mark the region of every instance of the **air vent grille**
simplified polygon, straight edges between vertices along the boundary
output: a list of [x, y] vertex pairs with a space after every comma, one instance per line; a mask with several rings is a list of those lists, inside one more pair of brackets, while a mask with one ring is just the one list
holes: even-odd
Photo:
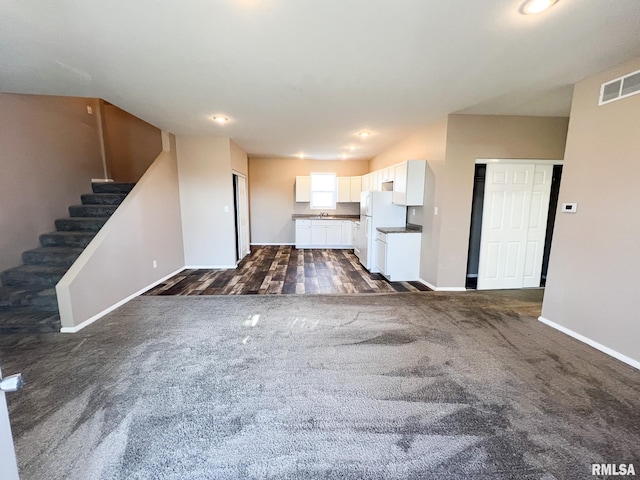
[[632, 95], [640, 93], [640, 70], [602, 84], [600, 94], [599, 105], [601, 105], [625, 98]]

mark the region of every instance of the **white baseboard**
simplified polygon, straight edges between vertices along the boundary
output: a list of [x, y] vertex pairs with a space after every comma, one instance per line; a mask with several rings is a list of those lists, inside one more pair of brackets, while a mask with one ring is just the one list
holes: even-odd
[[465, 292], [468, 290], [464, 287], [437, 287], [432, 284], [429, 282], [423, 279], [420, 278], [417, 280], [429, 288], [434, 291], [451, 292]]
[[185, 269], [182, 267], [170, 274], [169, 274], [138, 291], [95, 315], [80, 324], [73, 327], [62, 327], [60, 330], [61, 333], [76, 333], [104, 316], [138, 296], [177, 274]]
[[225, 270], [228, 269], [236, 269], [238, 265], [234, 264], [232, 265], [188, 265], [183, 268], [186, 269], [221, 269]]
[[281, 242], [275, 243], [268, 243], [259, 242], [255, 243], [250, 243], [251, 246], [262, 246], [260, 245], [269, 246], [282, 246], [280, 245], [287, 246], [293, 246], [296, 244], [294, 243], [285, 243]]
[[640, 370], [640, 361], [635, 360], [612, 349], [590, 339], [567, 328], [545, 318], [541, 316], [537, 319], [543, 323], [590, 346], [635, 368]]
[[114, 182], [114, 180], [112, 179], [96, 178], [92, 178], [91, 181], [93, 183], [107, 183]]

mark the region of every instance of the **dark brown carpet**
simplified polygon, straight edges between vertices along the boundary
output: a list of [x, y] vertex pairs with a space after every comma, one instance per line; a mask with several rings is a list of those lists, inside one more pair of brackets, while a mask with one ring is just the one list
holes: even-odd
[[489, 292], [356, 295], [308, 295], [168, 297], [139, 297], [76, 335], [49, 334], [0, 337], [0, 355], [5, 375], [23, 370], [29, 386], [8, 398], [23, 480], [172, 479], [589, 479], [591, 463], [640, 463], [640, 373], [536, 321], [540, 306], [541, 290], [501, 294]]

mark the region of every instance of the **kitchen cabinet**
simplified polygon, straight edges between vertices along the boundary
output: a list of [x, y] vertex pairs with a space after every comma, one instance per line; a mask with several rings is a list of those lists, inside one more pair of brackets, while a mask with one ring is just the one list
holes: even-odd
[[395, 168], [396, 167], [392, 166], [381, 170], [379, 175], [380, 177], [380, 183], [391, 182], [393, 182], [395, 178]]
[[359, 253], [355, 251], [358, 249], [357, 248], [358, 238], [360, 226], [360, 222], [358, 221], [349, 222], [351, 223], [351, 244], [354, 248], [354, 253]]
[[417, 281], [419, 277], [420, 254], [421, 240], [421, 232], [385, 233], [378, 231], [376, 233], [376, 265], [382, 274], [390, 281]]
[[339, 246], [343, 245], [342, 240], [342, 220], [311, 220], [311, 239], [310, 246]]
[[351, 176], [350, 179], [350, 192], [351, 202], [356, 203], [360, 203], [360, 196], [362, 189], [362, 176]]
[[361, 178], [361, 191], [370, 191], [371, 189], [371, 182], [372, 184], [371, 176], [373, 176], [369, 173], [370, 174], [363, 175]]
[[351, 235], [351, 220], [338, 220], [332, 219], [328, 220], [318, 219], [296, 219], [296, 225], [295, 232], [296, 236], [295, 241], [296, 248], [311, 248], [315, 247], [322, 248], [350, 248], [352, 244]]
[[311, 192], [311, 181], [310, 176], [296, 176], [295, 187], [295, 202], [310, 202]]
[[370, 186], [369, 190], [374, 191], [379, 191], [381, 190], [380, 186], [379, 177], [380, 176], [378, 171], [375, 171], [370, 173]]
[[311, 245], [311, 220], [295, 220], [295, 239], [296, 247], [299, 245]]
[[342, 203], [349, 202], [360, 203], [360, 194], [362, 190], [362, 177], [358, 176], [354, 176], [352, 177], [338, 177], [337, 202]]
[[337, 202], [342, 203], [347, 202], [351, 202], [351, 177], [337, 177]]
[[352, 246], [352, 226], [354, 222], [350, 221], [342, 221], [341, 232], [341, 244], [349, 247]]
[[395, 166], [395, 176], [393, 186], [393, 203], [406, 206], [422, 206], [424, 202], [425, 174], [426, 172], [426, 161], [422, 160], [410, 160]]

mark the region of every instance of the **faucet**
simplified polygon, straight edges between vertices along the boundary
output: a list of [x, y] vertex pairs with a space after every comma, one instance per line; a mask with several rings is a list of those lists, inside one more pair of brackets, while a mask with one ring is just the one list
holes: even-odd
[[323, 217], [328, 216], [330, 215], [326, 212], [321, 212], [320, 216]]

